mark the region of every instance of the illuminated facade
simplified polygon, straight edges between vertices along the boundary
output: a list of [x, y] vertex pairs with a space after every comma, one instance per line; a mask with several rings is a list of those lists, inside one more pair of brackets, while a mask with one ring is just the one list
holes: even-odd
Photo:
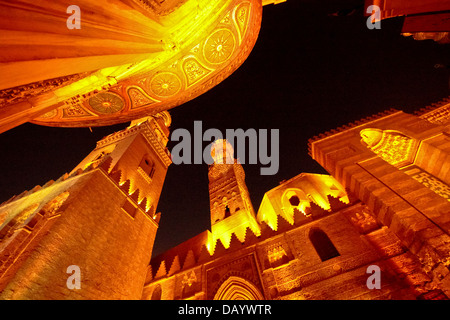
[[[211, 149], [214, 162], [208, 169], [210, 202], [211, 228], [152, 259], [151, 254], [160, 216], [156, 209], [171, 157], [166, 147], [171, 119], [167, 112], [131, 122], [128, 128], [104, 137], [84, 160], [68, 174], [12, 198], [0, 206], [0, 299], [356, 299], [447, 299], [450, 294], [450, 258], [449, 147], [447, 133], [450, 123], [450, 99], [414, 115], [392, 110], [313, 138], [309, 144], [310, 153], [331, 175], [302, 173], [267, 191], [258, 209], [253, 208], [246, 185], [243, 167], [235, 160], [232, 146], [225, 140], [216, 141]], [[83, 272], [81, 290], [72, 290], [67, 287], [67, 266], [78, 265]], [[373, 265], [381, 269], [381, 288], [368, 288], [368, 271]]]
[[[170, 155], [166, 149], [169, 133], [168, 129], [171, 119], [166, 111], [155, 116], [133, 122], [127, 129], [107, 136], [98, 142], [96, 148], [71, 172], [54, 181], [50, 181], [12, 198], [1, 205], [0, 260], [0, 299], [140, 299], [147, 267], [151, 254], [160, 216], [156, 209], [168, 167], [171, 163]], [[83, 270], [82, 290], [69, 290], [66, 283], [68, 277], [67, 268], [74, 264]]]
[[[414, 115], [392, 110], [310, 139], [309, 153], [330, 175], [302, 173], [267, 191], [256, 211], [250, 200], [243, 167], [235, 160], [232, 148], [226, 141], [216, 141], [213, 155], [214, 163], [208, 168], [211, 228], [152, 259], [151, 254], [161, 214], [156, 210], [171, 158], [167, 148], [171, 118], [166, 110], [190, 100], [212, 88], [236, 70], [248, 56], [257, 39], [264, 5], [283, 1], [187, 0], [154, 1], [150, 0], [78, 1], [84, 17], [80, 31], [66, 28], [66, 6], [58, 3], [49, 8], [24, 0], [20, 5], [1, 3], [0, 26], [8, 50], [1, 51], [0, 108], [0, 133], [28, 121], [42, 125], [68, 127], [98, 126], [132, 121], [128, 128], [104, 137], [84, 160], [68, 174], [16, 196], [0, 205], [0, 299], [409, 299], [447, 299], [450, 295], [450, 146], [448, 133], [450, 128], [450, 99]], [[82, 288], [74, 291], [67, 286], [67, 267], [77, 265], [82, 271]], [[367, 284], [371, 265], [381, 269], [381, 288], [370, 288]], [[382, 7], [382, 20], [395, 11], [389, 5], [405, 1], [372, 1]], [[399, 11], [397, 15], [418, 13], [413, 11]], [[105, 21], [96, 20], [100, 10]]]
[[[142, 299], [447, 299], [450, 295], [450, 215], [450, 187], [450, 157], [447, 131], [450, 125], [450, 99], [414, 115], [392, 110], [310, 139], [310, 155], [332, 175], [323, 175], [303, 173], [266, 192], [255, 216], [249, 213], [245, 224], [238, 215], [242, 208], [242, 195], [247, 193], [246, 187], [236, 188], [236, 179], [245, 186], [244, 175], [241, 165], [214, 163], [209, 170], [212, 228], [151, 259]], [[367, 286], [369, 266], [378, 266], [381, 270], [381, 287], [373, 290]], [[222, 158], [233, 157], [231, 146], [226, 144]]]

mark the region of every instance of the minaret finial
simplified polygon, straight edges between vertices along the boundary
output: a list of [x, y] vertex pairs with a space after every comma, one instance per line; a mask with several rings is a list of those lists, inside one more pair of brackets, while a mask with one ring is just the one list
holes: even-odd
[[234, 155], [234, 150], [231, 144], [225, 139], [218, 139], [211, 144], [211, 156], [213, 159], [215, 164], [232, 164], [235, 162]]

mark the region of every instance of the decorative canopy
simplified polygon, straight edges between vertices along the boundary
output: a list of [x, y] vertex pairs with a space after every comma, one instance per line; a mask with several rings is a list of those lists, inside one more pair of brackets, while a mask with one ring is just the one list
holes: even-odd
[[[55, 92], [70, 98], [63, 100], [60, 106], [42, 114], [30, 122], [37, 124], [50, 126], [73, 127], [100, 126], [126, 122], [161, 112], [182, 104], [202, 94], [220, 83], [240, 66], [248, 56], [256, 41], [260, 27], [262, 11], [261, 1], [253, 0], [241, 1], [229, 0], [187, 1], [162, 19], [159, 32], [164, 38], [160, 41], [165, 43], [164, 51], [149, 54], [147, 59], [134, 63], [102, 69], [62, 88], [58, 88]], [[194, 10], [189, 2], [202, 3]]]

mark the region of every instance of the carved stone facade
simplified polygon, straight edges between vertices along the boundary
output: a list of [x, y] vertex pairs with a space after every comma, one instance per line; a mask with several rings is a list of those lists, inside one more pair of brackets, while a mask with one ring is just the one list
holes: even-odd
[[[235, 159], [231, 147], [225, 140], [216, 141], [211, 152], [214, 163], [209, 167], [211, 228], [150, 260], [151, 253], [160, 217], [155, 210], [171, 158], [166, 148], [171, 120], [167, 112], [131, 122], [128, 128], [103, 138], [92, 152], [69, 174], [12, 198], [0, 206], [0, 297], [8, 299], [34, 298], [54, 299], [279, 299], [448, 299], [450, 295], [450, 204], [448, 200], [449, 166], [448, 121], [440, 117], [445, 125], [429, 122], [424, 114], [417, 116], [397, 111], [390, 111], [310, 139], [310, 153], [331, 175], [302, 173], [267, 191], [255, 215], [245, 182], [245, 171]], [[64, 269], [75, 262], [88, 272], [81, 291], [69, 291], [62, 280], [68, 279]], [[368, 287], [369, 270], [375, 266], [380, 269], [380, 288]]]
[[[14, 104], [26, 101], [30, 98], [46, 93], [50, 92], [63, 87], [80, 80], [89, 75], [89, 73], [82, 73], [73, 75], [61, 77], [53, 79], [45, 80], [11, 88], [0, 90], [0, 108], [5, 106]], [[42, 117], [49, 117], [49, 115], [46, 115]]]
[[[276, 230], [264, 222], [260, 224], [261, 234], [257, 236], [248, 228], [244, 242], [234, 237], [226, 250], [218, 239], [214, 252], [209, 253], [207, 247], [210, 236], [197, 237], [189, 241], [190, 257], [182, 251], [188, 249], [183, 244], [170, 250], [152, 260], [144, 289], [143, 299], [152, 299], [153, 290], [161, 291], [160, 299], [219, 299], [225, 297], [229, 299], [403, 299], [416, 299], [434, 290], [438, 291], [441, 298], [446, 296], [434, 286], [428, 286], [431, 280], [421, 268], [421, 262], [415, 255], [410, 253], [397, 236], [375, 219], [369, 208], [358, 200], [353, 198], [346, 204], [335, 198], [329, 197], [331, 203], [330, 210], [325, 210], [316, 205], [312, 205], [312, 218], [307, 218], [301, 213], [296, 213], [295, 222], [291, 224], [280, 215], [276, 216]], [[333, 257], [323, 258], [318, 254], [320, 243], [313, 243], [310, 231], [318, 229], [325, 233], [337, 251]], [[367, 269], [371, 264], [381, 267], [382, 287], [378, 290], [370, 290], [365, 283], [368, 277]], [[191, 285], [188, 295], [184, 285], [179, 285], [179, 279], [193, 278], [194, 273], [197, 280], [195, 286]], [[299, 176], [289, 183], [302, 188], [302, 177]], [[241, 292], [233, 297], [222, 292], [225, 281], [229, 292]], [[161, 272], [162, 263], [168, 269], [175, 270], [171, 265], [177, 265], [176, 272]], [[243, 290], [243, 283], [254, 289]], [[279, 207], [275, 206], [274, 210], [279, 212]], [[186, 263], [180, 257], [186, 257]], [[282, 192], [276, 194], [281, 197]], [[198, 279], [204, 279], [201, 283]]]
[[[425, 116], [419, 117], [392, 110], [313, 138], [310, 142], [310, 154], [332, 175], [301, 174], [266, 192], [256, 215], [257, 233], [247, 226], [245, 230], [232, 229], [231, 239], [224, 245], [219, 237], [214, 237], [214, 227], [152, 259], [141, 299], [393, 299], [448, 299], [450, 295], [450, 253], [448, 185], [449, 171], [447, 128], [424, 120]], [[211, 220], [214, 225], [220, 200], [215, 197], [218, 189], [224, 195], [234, 190], [232, 184], [220, 183], [219, 177], [233, 171], [233, 165], [215, 164], [210, 168]], [[373, 265], [381, 269], [381, 287], [373, 290], [367, 286], [368, 272]], [[231, 224], [233, 210], [226, 218], [223, 213], [218, 220]], [[226, 201], [232, 204], [234, 198], [230, 196]], [[229, 158], [232, 153], [224, 154], [222, 158]], [[440, 121], [449, 122], [441, 116]]]
[[[170, 118], [167, 113], [141, 120], [122, 131], [106, 137], [98, 143], [96, 148], [73, 170], [55, 181], [51, 180], [42, 187], [38, 186], [10, 199], [0, 206], [0, 299], [139, 299], [151, 254], [160, 216], [156, 211], [167, 169], [171, 162], [165, 147], [168, 139]], [[77, 265], [82, 273], [82, 286], [80, 290], [70, 290], [66, 284], [68, 266]], [[143, 177], [138, 168], [152, 178]]]

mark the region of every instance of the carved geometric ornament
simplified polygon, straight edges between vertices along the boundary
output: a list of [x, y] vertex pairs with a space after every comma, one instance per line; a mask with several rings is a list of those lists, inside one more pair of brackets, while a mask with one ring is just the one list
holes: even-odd
[[219, 64], [224, 62], [230, 58], [235, 49], [236, 41], [232, 32], [226, 29], [219, 29], [212, 34], [206, 41], [204, 48], [204, 54], [207, 61], [212, 64]]
[[100, 92], [94, 96], [89, 99], [89, 104], [93, 109], [99, 113], [104, 114], [110, 114], [115, 113], [123, 109], [124, 105], [124, 102], [121, 96], [113, 93], [107, 92]]
[[413, 167], [412, 169], [404, 171], [405, 173], [431, 190], [442, 197], [450, 201], [450, 187], [444, 182], [425, 171], [418, 167]]
[[361, 142], [364, 144], [381, 158], [390, 164], [399, 168], [413, 163], [418, 147], [418, 141], [403, 134], [397, 131], [391, 130], [384, 130], [373, 128], [369, 128], [361, 130], [360, 134], [362, 138]]
[[286, 190], [283, 194], [281, 199], [282, 209], [285, 214], [289, 217], [288, 220], [292, 219], [296, 212], [300, 213], [306, 216], [310, 216], [311, 206], [310, 204], [311, 200], [307, 196], [304, 191], [297, 188], [291, 188]]
[[[91, 85], [86, 87], [91, 91], [84, 93], [77, 92], [78, 99], [72, 97], [65, 100], [65, 105], [57, 108], [58, 113], [48, 113], [35, 119], [31, 122], [48, 126], [69, 127], [83, 127], [118, 124], [130, 121], [176, 107], [206, 92], [221, 82], [234, 72], [248, 57], [257, 40], [262, 18], [262, 4], [260, 0], [232, 0], [228, 1], [211, 1], [211, 6], [199, 8], [194, 20], [190, 14], [190, 19], [176, 10], [183, 11], [183, 5], [170, 14], [180, 18], [179, 25], [173, 28], [181, 32], [175, 33], [162, 25], [160, 33], [168, 36], [162, 40], [168, 45], [165, 49], [143, 61], [131, 64], [125, 69], [118, 69], [117, 84]], [[76, 108], [67, 109], [68, 104], [75, 104]], [[87, 77], [84, 82], [90, 82]], [[173, 36], [177, 38], [172, 42]]]

